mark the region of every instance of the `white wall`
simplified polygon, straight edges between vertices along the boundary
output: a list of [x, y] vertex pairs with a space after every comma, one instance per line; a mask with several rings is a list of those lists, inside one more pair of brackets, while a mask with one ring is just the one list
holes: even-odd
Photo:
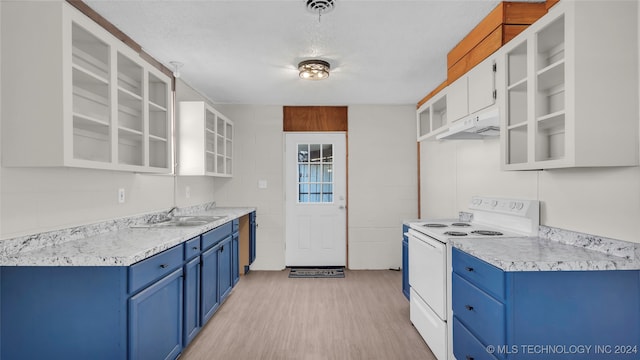
[[[285, 243], [284, 230], [283, 135], [282, 129], [283, 115], [283, 106], [235, 105], [216, 105], [215, 108], [231, 119], [234, 123], [234, 166], [232, 178], [219, 178], [215, 180], [215, 196], [218, 206], [257, 206], [257, 219], [258, 227], [256, 260], [252, 265], [253, 270], [279, 270], [285, 267], [284, 249]], [[258, 180], [267, 180], [267, 189], [258, 189]]]
[[[640, 167], [558, 169], [541, 171], [503, 171], [499, 170], [500, 148], [499, 139], [487, 140], [457, 140], [441, 142], [425, 142], [421, 143], [422, 189], [422, 218], [457, 216], [457, 211], [466, 211], [470, 197], [476, 195], [516, 198], [537, 199], [541, 201], [541, 224], [579, 232], [635, 242], [640, 242], [640, 182]], [[455, 160], [453, 164], [442, 159]]]
[[[349, 267], [356, 269], [382, 269], [399, 267], [401, 262], [400, 231], [401, 221], [406, 218], [415, 218], [417, 214], [416, 146], [415, 139], [415, 106], [349, 106], [348, 162], [349, 172]], [[257, 258], [251, 269], [260, 270], [277, 270], [285, 267], [284, 250], [285, 241], [283, 140], [281, 106], [217, 105], [217, 109], [234, 121], [235, 131], [234, 177], [230, 179], [216, 179], [215, 196], [217, 203], [222, 206], [257, 206], [258, 225]], [[257, 184], [260, 179], [267, 181], [268, 189], [258, 189]]]
[[376, 269], [399, 268], [401, 264], [401, 224], [404, 219], [413, 219], [417, 217], [417, 155], [415, 115], [415, 106], [397, 106], [368, 105], [364, 106], [349, 106], [348, 159], [349, 182], [348, 186], [349, 196], [348, 213], [349, 219], [348, 232], [349, 268], [354, 269]]

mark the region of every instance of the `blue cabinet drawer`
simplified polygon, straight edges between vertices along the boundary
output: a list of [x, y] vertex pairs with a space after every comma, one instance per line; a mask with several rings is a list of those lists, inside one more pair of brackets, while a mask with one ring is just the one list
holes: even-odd
[[238, 232], [239, 228], [239, 219], [234, 219], [232, 222], [232, 232]]
[[487, 351], [487, 347], [483, 344], [454, 316], [453, 321], [453, 343], [454, 355], [456, 359], [463, 360], [497, 360], [497, 358]]
[[504, 304], [492, 297], [457, 274], [455, 272], [452, 277], [452, 305], [454, 315], [472, 331], [484, 344], [497, 346], [505, 344], [505, 308]]
[[499, 299], [504, 301], [505, 293], [505, 276], [503, 271], [477, 258], [463, 252], [453, 247], [452, 256], [453, 271], [490, 293]]
[[201, 241], [200, 236], [199, 236], [185, 242], [184, 255], [184, 260], [188, 260], [200, 254], [201, 250]]
[[202, 235], [202, 242], [201, 249], [206, 250], [219, 242], [232, 233], [232, 222], [228, 222], [213, 229]]
[[158, 279], [174, 270], [183, 264], [183, 243], [151, 257], [141, 261], [129, 267], [129, 292], [132, 293], [140, 289], [155, 280]]

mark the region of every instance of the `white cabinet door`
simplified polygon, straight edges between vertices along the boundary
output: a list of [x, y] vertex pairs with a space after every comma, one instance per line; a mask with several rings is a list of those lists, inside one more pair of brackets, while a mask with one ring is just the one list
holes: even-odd
[[488, 61], [484, 61], [469, 71], [467, 78], [468, 78], [468, 112], [471, 114], [490, 106], [495, 103], [495, 69], [494, 71], [495, 62], [492, 58]]
[[447, 99], [447, 110], [449, 121], [455, 121], [469, 114], [468, 103], [468, 92], [467, 77], [463, 76], [448, 86]]

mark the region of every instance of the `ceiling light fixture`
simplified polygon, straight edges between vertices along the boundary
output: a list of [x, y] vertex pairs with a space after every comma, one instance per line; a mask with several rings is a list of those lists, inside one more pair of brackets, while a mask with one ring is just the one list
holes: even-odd
[[176, 61], [170, 61], [170, 63], [173, 67], [174, 68], [173, 72], [173, 76], [176, 78], [180, 78], [180, 74], [179, 70], [184, 64], [180, 62]]
[[298, 64], [299, 75], [301, 79], [316, 80], [321, 80], [329, 77], [330, 64], [328, 62], [321, 60], [305, 60]]
[[334, 0], [306, 0], [306, 6], [308, 10], [314, 13], [317, 13], [319, 22], [322, 14], [330, 12], [335, 6]]

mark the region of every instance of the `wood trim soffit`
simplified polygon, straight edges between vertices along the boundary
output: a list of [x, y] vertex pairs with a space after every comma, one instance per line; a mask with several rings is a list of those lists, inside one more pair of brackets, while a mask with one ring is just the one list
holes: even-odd
[[283, 131], [288, 132], [304, 132], [306, 131], [313, 132], [348, 131], [348, 106], [283, 106]]

